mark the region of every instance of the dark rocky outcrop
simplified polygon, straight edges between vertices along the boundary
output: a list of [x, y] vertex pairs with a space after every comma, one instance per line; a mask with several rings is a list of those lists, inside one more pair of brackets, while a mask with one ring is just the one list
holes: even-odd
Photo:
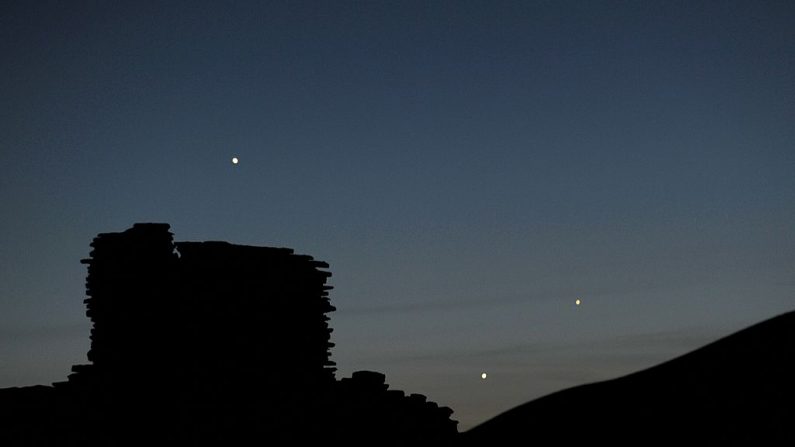
[[358, 372], [351, 378], [337, 381], [330, 351], [329, 313], [335, 309], [329, 302], [328, 265], [285, 248], [240, 246], [222, 242], [174, 242], [167, 224], [137, 224], [125, 232], [100, 234], [91, 243], [87, 282], [87, 314], [93, 323], [88, 365], [76, 365], [67, 381], [44, 386], [0, 390], [0, 445], [128, 446], [149, 444], [182, 445], [235, 445], [252, 442], [292, 445], [312, 440], [335, 444], [402, 445], [408, 442], [447, 443], [458, 434], [450, 410], [425, 401], [425, 397], [387, 389], [382, 373]]

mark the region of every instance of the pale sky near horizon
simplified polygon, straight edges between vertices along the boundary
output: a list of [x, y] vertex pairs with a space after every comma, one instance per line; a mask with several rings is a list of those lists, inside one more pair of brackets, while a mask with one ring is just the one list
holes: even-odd
[[286, 246], [331, 264], [333, 358], [342, 377], [362, 368], [383, 372], [392, 386], [451, 407], [463, 430], [528, 400], [562, 388], [628, 373], [669, 359], [743, 327], [795, 308], [795, 4], [787, 1], [688, 1], [646, 2], [612, 1], [268, 2], [4, 2], [0, 9], [0, 208], [0, 387], [46, 384], [65, 379], [72, 364], [86, 363], [89, 323], [84, 314], [85, 259], [91, 239], [99, 232], [122, 231], [136, 222], [170, 222], [176, 240], [226, 240], [233, 243]]

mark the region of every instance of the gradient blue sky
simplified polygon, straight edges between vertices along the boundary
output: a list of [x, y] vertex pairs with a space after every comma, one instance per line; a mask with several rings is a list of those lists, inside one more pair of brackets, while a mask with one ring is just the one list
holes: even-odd
[[687, 1], [361, 2], [97, 2], [4, 1], [0, 7], [0, 208], [0, 388], [63, 380], [72, 364], [86, 363], [89, 323], [84, 314], [84, 258], [95, 233], [124, 230], [134, 222], [169, 222], [178, 240], [226, 240], [237, 243], [286, 246], [331, 263], [335, 357], [341, 377], [361, 368], [383, 371], [391, 385], [451, 406], [464, 429], [534, 397], [572, 385], [613, 377], [671, 358], [746, 325], [795, 308], [795, 5], [792, 1]]

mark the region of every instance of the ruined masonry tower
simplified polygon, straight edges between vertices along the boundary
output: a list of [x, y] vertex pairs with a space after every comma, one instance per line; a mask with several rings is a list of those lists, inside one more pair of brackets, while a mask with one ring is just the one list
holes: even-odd
[[[334, 363], [330, 359], [330, 331], [325, 314], [334, 310], [328, 299], [328, 265], [309, 256], [295, 255], [292, 249], [233, 245], [225, 242], [174, 242], [168, 224], [137, 224], [124, 232], [99, 234], [93, 241], [90, 258], [81, 261], [88, 265], [86, 312], [93, 323], [89, 356], [92, 365], [76, 365], [69, 381], [78, 382], [84, 377], [129, 387], [132, 382], [155, 388], [188, 383], [188, 392], [214, 392], [203, 388], [209, 384], [226, 392], [241, 384], [264, 383], [314, 392], [334, 381]], [[237, 372], [233, 377], [225, 373], [228, 368]]]
[[327, 314], [335, 310], [329, 300], [328, 265], [285, 248], [241, 246], [222, 242], [174, 242], [169, 225], [145, 223], [122, 232], [100, 234], [92, 241], [90, 257], [82, 261], [88, 266], [86, 307], [92, 323], [89, 364], [73, 366], [67, 381], [21, 388], [0, 389], [0, 446], [136, 447], [153, 444], [199, 447], [251, 444], [251, 440], [268, 445], [449, 445], [458, 436], [451, 409], [440, 406], [422, 396], [388, 388], [384, 374], [370, 371], [355, 371], [350, 378], [336, 380]]

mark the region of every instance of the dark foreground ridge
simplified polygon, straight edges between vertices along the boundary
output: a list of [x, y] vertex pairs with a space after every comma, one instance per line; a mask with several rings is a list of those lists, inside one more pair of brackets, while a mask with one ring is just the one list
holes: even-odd
[[67, 381], [47, 386], [1, 389], [0, 394], [0, 446], [131, 446], [136, 445], [209, 446], [254, 444], [299, 445], [306, 442], [364, 445], [448, 445], [458, 433], [450, 409], [425, 400], [425, 396], [388, 389], [383, 373], [361, 371], [337, 381], [329, 350], [332, 346], [327, 313], [334, 310], [328, 299], [328, 265], [284, 248], [240, 246], [222, 242], [174, 242], [167, 224], [137, 224], [124, 232], [100, 234], [94, 239], [88, 264], [86, 311], [93, 324], [88, 365], [75, 365]]
[[254, 247], [217, 242], [174, 242], [166, 224], [137, 224], [127, 231], [97, 235], [88, 260], [86, 312], [93, 323], [88, 365], [76, 365], [66, 381], [47, 386], [0, 389], [0, 446], [186, 446], [289, 445], [473, 445], [795, 445], [795, 311], [770, 319], [659, 366], [613, 380], [572, 388], [529, 402], [459, 435], [449, 409], [427, 401], [425, 396], [388, 389], [383, 374], [363, 370], [337, 381], [330, 355], [329, 300], [328, 265], [284, 248]]
[[795, 312], [789, 312], [745, 329], [671, 361], [618, 379], [571, 388], [530, 402], [508, 411], [464, 433], [461, 438], [465, 445], [514, 445], [516, 439], [529, 439], [540, 445], [795, 445]]

